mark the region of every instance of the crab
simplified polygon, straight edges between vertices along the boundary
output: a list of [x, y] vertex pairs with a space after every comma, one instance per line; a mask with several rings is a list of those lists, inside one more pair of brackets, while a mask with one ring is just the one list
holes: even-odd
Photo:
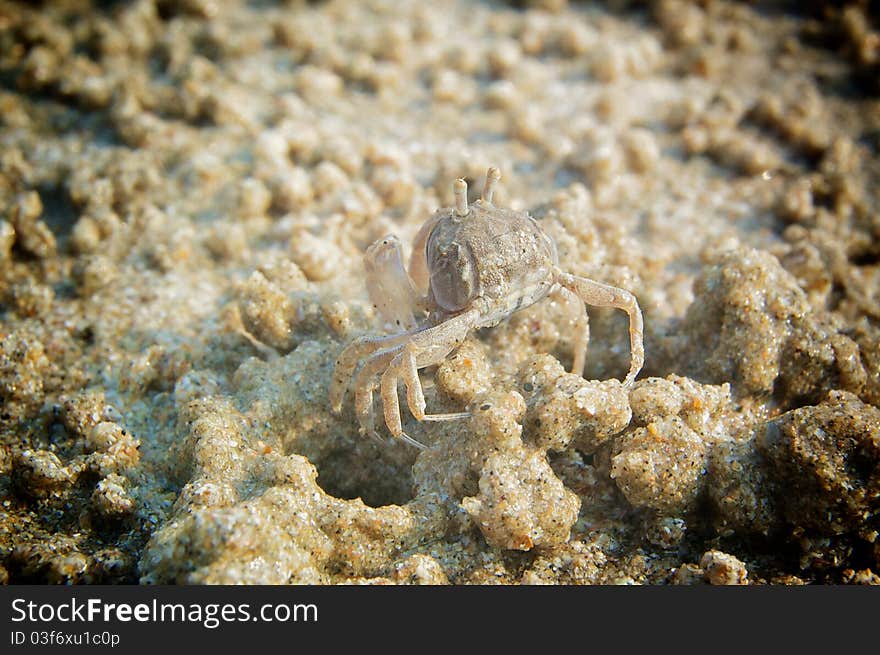
[[[470, 412], [428, 414], [418, 370], [442, 362], [476, 329], [495, 326], [507, 317], [553, 294], [568, 296], [578, 310], [572, 372], [582, 376], [589, 337], [589, 324], [585, 305], [619, 308], [629, 315], [630, 369], [622, 384], [631, 387], [644, 362], [642, 314], [635, 296], [626, 290], [567, 273], [560, 268], [555, 242], [528, 213], [496, 207], [491, 200], [501, 176], [497, 167], [488, 170], [481, 198], [468, 205], [466, 181], [460, 178], [453, 183], [454, 207], [440, 209], [423, 225], [415, 237], [408, 269], [404, 267], [401, 243], [393, 234], [378, 240], [365, 252], [366, 285], [371, 301], [386, 322], [396, 326], [396, 333], [385, 336], [363, 336], [346, 347], [337, 359], [329, 393], [331, 408], [337, 415], [341, 412], [344, 396], [354, 376], [354, 406], [361, 433], [381, 439], [374, 424], [373, 395], [378, 376], [385, 424], [392, 436], [419, 448], [426, 447], [403, 431], [397, 383], [402, 379], [409, 410], [418, 421], [440, 421], [467, 418]], [[427, 316], [418, 322], [415, 316]]]

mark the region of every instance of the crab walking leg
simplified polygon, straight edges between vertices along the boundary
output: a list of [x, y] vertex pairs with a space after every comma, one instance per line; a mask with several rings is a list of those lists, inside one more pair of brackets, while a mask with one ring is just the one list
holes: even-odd
[[397, 345], [411, 337], [411, 331], [405, 333], [380, 337], [371, 337], [367, 336], [359, 338], [346, 347], [337, 359], [329, 392], [330, 405], [333, 412], [338, 414], [341, 410], [344, 394], [348, 388], [355, 370], [360, 362], [366, 357], [377, 350]]
[[630, 323], [629, 330], [630, 338], [631, 364], [629, 372], [624, 381], [624, 385], [628, 386], [632, 385], [644, 362], [643, 329], [643, 321], [642, 314], [635, 296], [628, 291], [602, 283], [576, 276], [557, 270], [556, 274], [558, 283], [579, 296], [584, 303], [594, 306], [619, 308], [627, 312]]
[[455, 420], [470, 417], [470, 411], [460, 412], [432, 414], [425, 414], [426, 403], [421, 382], [417, 370], [438, 362], [449, 353], [444, 354], [442, 358], [430, 362], [418, 361], [411, 347], [407, 347], [401, 354], [400, 372], [406, 389], [408, 406], [416, 419], [422, 421], [436, 421]]
[[355, 380], [355, 410], [361, 433], [371, 435], [382, 441], [375, 428], [373, 405], [373, 397], [374, 377], [386, 369], [399, 352], [399, 346], [385, 349], [374, 354], [364, 363]]
[[565, 287], [560, 287], [560, 294], [564, 296], [575, 305], [576, 313], [575, 319], [576, 323], [575, 328], [576, 332], [574, 345], [573, 358], [573, 362], [571, 372], [580, 376], [584, 376], [583, 375], [590, 335], [589, 317], [586, 311], [585, 303], [578, 294]]
[[402, 377], [406, 387], [407, 403], [415, 418], [419, 420], [450, 420], [469, 416], [468, 412], [449, 414], [425, 415], [424, 410], [426, 405], [418, 375], [418, 369], [440, 362], [465, 339], [468, 333], [478, 319], [480, 313], [473, 311], [460, 315], [413, 336], [412, 340], [400, 349], [382, 376], [381, 389], [384, 417], [388, 428], [392, 435], [410, 442], [416, 441], [403, 432], [402, 426], [398, 393], [398, 380]]
[[457, 344], [453, 345], [448, 352], [440, 352], [432, 353], [432, 357], [428, 360], [424, 359], [418, 361], [413, 344], [408, 344], [392, 363], [389, 371], [393, 370], [404, 382], [408, 407], [416, 419], [422, 421], [436, 421], [455, 420], [470, 417], [470, 411], [461, 412], [430, 414], [425, 414], [426, 404], [422, 384], [417, 370], [442, 361]]
[[397, 392], [398, 380], [397, 370], [400, 366], [403, 353], [399, 353], [394, 358], [385, 372], [382, 376], [380, 386], [383, 405], [383, 413], [386, 425], [393, 436], [419, 448], [426, 449], [425, 445], [409, 436], [403, 431], [399, 400]]

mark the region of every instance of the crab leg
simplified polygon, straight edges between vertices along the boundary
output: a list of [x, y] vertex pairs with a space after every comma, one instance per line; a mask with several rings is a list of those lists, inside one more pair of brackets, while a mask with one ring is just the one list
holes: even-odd
[[403, 360], [397, 365], [405, 386], [408, 406], [416, 419], [422, 421], [438, 421], [453, 420], [470, 417], [470, 412], [462, 412], [431, 414], [425, 414], [426, 403], [421, 382], [418, 373], [418, 368], [427, 366], [437, 362], [422, 363], [418, 362], [412, 348], [408, 346], [398, 357]]
[[571, 372], [580, 376], [583, 376], [587, 350], [590, 336], [590, 332], [589, 317], [586, 311], [585, 303], [578, 294], [565, 287], [560, 287], [560, 295], [564, 295], [567, 299], [575, 304], [576, 312], [576, 325], [575, 329], [576, 333], [573, 351], [573, 362]]
[[624, 385], [628, 386], [632, 385], [644, 362], [643, 331], [643, 321], [642, 314], [635, 296], [628, 291], [602, 283], [569, 274], [557, 269], [555, 273], [557, 282], [563, 287], [576, 294], [585, 303], [593, 306], [618, 308], [628, 312], [630, 324], [629, 328], [631, 359], [630, 369], [624, 381]]
[[338, 414], [341, 410], [343, 398], [354, 372], [361, 360], [375, 351], [397, 345], [411, 337], [411, 331], [405, 333], [380, 337], [372, 337], [366, 336], [358, 338], [345, 348], [337, 359], [329, 392], [330, 405], [333, 412]]
[[374, 354], [364, 363], [355, 380], [355, 411], [362, 435], [368, 434], [382, 441], [375, 428], [373, 404], [373, 395], [374, 379], [382, 370], [386, 369], [399, 352], [400, 346], [384, 349]]
[[440, 362], [453, 350], [464, 341], [468, 333], [478, 319], [480, 312], [472, 311], [452, 318], [434, 327], [414, 335], [411, 341], [398, 350], [381, 379], [381, 392], [385, 422], [392, 435], [411, 443], [418, 443], [403, 432], [397, 386], [401, 376], [406, 387], [407, 403], [415, 418], [419, 420], [450, 420], [469, 416], [469, 412], [425, 415], [424, 410], [426, 405], [417, 370]]
[[393, 436], [422, 449], [427, 447], [406, 434], [403, 430], [397, 387], [398, 379], [397, 370], [400, 365], [403, 353], [396, 355], [385, 372], [382, 376], [380, 385], [383, 404], [383, 413], [386, 424]]

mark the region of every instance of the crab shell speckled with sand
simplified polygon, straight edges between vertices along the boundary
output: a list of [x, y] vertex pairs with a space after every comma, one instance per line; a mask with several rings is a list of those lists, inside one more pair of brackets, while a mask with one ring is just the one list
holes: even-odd
[[[492, 204], [493, 191], [501, 177], [498, 168], [489, 168], [481, 198], [468, 205], [466, 181], [459, 179], [453, 183], [455, 206], [438, 210], [422, 227], [415, 238], [408, 271], [404, 266], [399, 239], [388, 235], [368, 248], [365, 257], [367, 287], [371, 300], [384, 319], [399, 328], [401, 332], [387, 336], [359, 338], [346, 347], [337, 360], [330, 390], [330, 403], [335, 414], [341, 411], [343, 397], [360, 362], [364, 363], [354, 378], [355, 408], [361, 433], [379, 437], [374, 424], [373, 393], [376, 378], [381, 373], [380, 389], [385, 423], [393, 436], [419, 447], [425, 447], [403, 431], [398, 393], [398, 380], [404, 381], [407, 404], [414, 417], [421, 421], [440, 421], [467, 417], [470, 413], [428, 414], [418, 370], [441, 362], [464, 341], [471, 330], [494, 326], [511, 314], [555, 293], [565, 294], [576, 302], [579, 314], [572, 372], [582, 374], [590, 332], [585, 305], [620, 308], [629, 314], [631, 366], [623, 384], [631, 387], [644, 361], [642, 313], [634, 295], [625, 290], [566, 273], [559, 268], [555, 243], [528, 213], [499, 208]], [[415, 312], [427, 312], [427, 319], [417, 323]]]

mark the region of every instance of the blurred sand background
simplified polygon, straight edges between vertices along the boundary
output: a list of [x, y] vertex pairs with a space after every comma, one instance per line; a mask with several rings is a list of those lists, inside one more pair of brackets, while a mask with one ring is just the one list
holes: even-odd
[[[570, 2], [137, 0], [129, 2], [60, 1], [0, 4], [0, 580], [11, 583], [745, 583], [878, 582], [880, 511], [880, 22], [868, 3], [681, 1], [584, 3]], [[645, 316], [646, 365], [631, 393], [619, 385], [629, 362], [626, 314], [590, 308], [592, 335], [584, 379], [570, 374], [573, 314], [566, 304], [547, 300], [473, 336], [445, 363], [422, 373], [432, 411], [472, 410], [471, 420], [440, 424], [406, 420], [406, 431], [432, 448], [360, 438], [349, 396], [341, 416], [330, 414], [326, 396], [334, 361], [351, 338], [384, 331], [367, 298], [361, 256], [371, 241], [393, 232], [407, 244], [437, 208], [452, 205], [451, 182], [464, 176], [477, 194], [490, 164], [503, 171], [496, 204], [529, 211], [557, 242], [563, 269], [635, 292]]]

